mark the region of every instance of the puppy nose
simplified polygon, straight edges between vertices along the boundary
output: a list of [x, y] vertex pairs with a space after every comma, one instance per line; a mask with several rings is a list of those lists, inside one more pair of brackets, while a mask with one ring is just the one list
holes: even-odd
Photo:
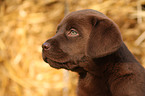
[[43, 42], [42, 48], [45, 50], [49, 50], [51, 46], [50, 47], [50, 43], [46, 42], [44, 44]]

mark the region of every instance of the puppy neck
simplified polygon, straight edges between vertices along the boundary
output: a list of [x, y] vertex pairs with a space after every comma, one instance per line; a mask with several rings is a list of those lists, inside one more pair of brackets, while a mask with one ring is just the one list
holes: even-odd
[[138, 62], [137, 61], [130, 51], [128, 49], [124, 43], [122, 43], [121, 47], [116, 51], [111, 54], [108, 55], [100, 58], [93, 58], [93, 60], [97, 65], [101, 65], [108, 64], [109, 62], [109, 64], [113, 63], [117, 63], [115, 64], [120, 63], [134, 62]]
[[106, 74], [106, 70], [108, 70], [110, 68], [115, 68], [113, 67], [118, 66], [128, 63], [138, 63], [134, 56], [132, 54], [128, 49], [124, 43], [123, 43], [119, 49], [113, 53], [103, 57], [97, 58], [92, 58], [91, 60], [87, 60], [90, 62], [86, 63], [86, 66], [82, 67], [86, 70], [87, 70], [88, 73], [93, 74], [96, 76], [102, 77], [103, 75], [104, 77], [104, 71]]

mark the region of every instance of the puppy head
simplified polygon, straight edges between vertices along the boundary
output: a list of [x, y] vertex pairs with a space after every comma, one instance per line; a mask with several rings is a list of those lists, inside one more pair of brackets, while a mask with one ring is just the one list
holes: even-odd
[[[62, 20], [58, 26], [57, 31], [55, 36], [49, 39], [42, 45], [43, 49], [43, 57], [44, 61], [49, 63], [51, 67], [58, 68], [63, 68], [67, 69], [72, 70], [79, 68], [79, 63], [83, 61], [85, 63], [84, 61], [84, 57], [95, 58], [97, 58], [105, 56], [112, 53], [118, 49], [121, 45], [122, 40], [121, 37], [120, 32], [115, 24], [107, 17], [101, 13], [93, 10], [83, 10], [79, 11], [73, 12], [69, 14]], [[86, 59], [85, 61], [88, 62]]]

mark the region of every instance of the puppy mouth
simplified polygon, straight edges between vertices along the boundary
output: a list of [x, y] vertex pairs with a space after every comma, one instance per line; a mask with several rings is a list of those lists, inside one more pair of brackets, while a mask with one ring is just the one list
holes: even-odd
[[67, 62], [59, 62], [46, 57], [45, 56], [44, 60], [46, 63], [50, 63], [51, 62], [59, 64], [67, 64], [69, 62], [65, 61]]
[[[63, 54], [59, 55], [59, 54], [55, 56], [54, 55], [43, 52], [42, 54], [43, 60], [47, 63], [53, 62], [59, 64], [66, 64], [69, 60], [68, 56], [66, 54], [62, 55]], [[54, 57], [55, 57], [55, 58], [54, 59]]]
[[49, 64], [50, 66], [54, 68], [59, 69], [63, 68], [68, 70], [75, 71], [77, 72], [80, 68], [79, 65], [74, 63], [70, 61], [60, 62], [53, 60], [49, 58], [45, 57], [46, 58], [43, 58], [45, 62]]
[[47, 63], [52, 67], [58, 69], [64, 68], [65, 69], [77, 72], [85, 71], [84, 70], [83, 68], [79, 66], [78, 62], [77, 62], [70, 60], [69, 56], [65, 55], [64, 54], [62, 58], [53, 58], [53, 56], [49, 54], [45, 53], [42, 53], [43, 60]]
[[66, 69], [68, 69], [69, 66], [67, 66], [69, 62], [69, 60], [65, 58], [52, 58], [54, 57], [49, 54], [43, 53], [42, 56], [44, 61], [50, 65], [52, 67], [58, 69], [62, 68], [67, 67]]

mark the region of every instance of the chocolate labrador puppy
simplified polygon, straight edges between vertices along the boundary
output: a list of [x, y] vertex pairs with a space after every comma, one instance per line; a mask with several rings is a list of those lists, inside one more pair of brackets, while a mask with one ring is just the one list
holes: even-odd
[[78, 90], [77, 92], [78, 96], [145, 96], [145, 69], [139, 63], [131, 53], [123, 42], [122, 39], [121, 34], [118, 27], [113, 21], [103, 14], [97, 11], [89, 9], [85, 9], [87, 10], [82, 10], [70, 13], [62, 20], [58, 26], [57, 31], [55, 36], [49, 39], [42, 45], [43, 49], [43, 58], [45, 62], [49, 63], [50, 66], [58, 69], [63, 68], [73, 71], [77, 72], [79, 75]]

